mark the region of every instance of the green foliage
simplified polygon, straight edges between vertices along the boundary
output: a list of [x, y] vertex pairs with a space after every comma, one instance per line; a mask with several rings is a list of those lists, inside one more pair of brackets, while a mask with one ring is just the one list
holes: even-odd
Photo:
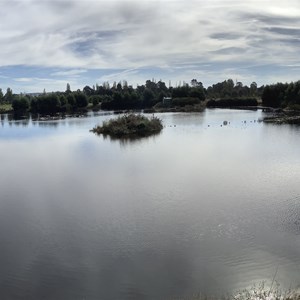
[[200, 99], [195, 97], [183, 97], [181, 98], [176, 98], [172, 99], [172, 106], [179, 106], [194, 105], [200, 103]]
[[[112, 110], [125, 109], [140, 109], [142, 108], [147, 109], [156, 105], [157, 103], [162, 102], [164, 97], [168, 97], [183, 98], [181, 97], [190, 98], [197, 98], [201, 101], [205, 99], [205, 90], [202, 84], [195, 79], [192, 82], [192, 87], [186, 84], [184, 86], [176, 88], [169, 87], [169, 89], [163, 81], [146, 80], [145, 85], [141, 85], [134, 89], [125, 81], [117, 83], [115, 81], [111, 89], [108, 83], [105, 83], [101, 86], [97, 85], [95, 90], [88, 87], [88, 86], [84, 88], [86, 94], [90, 94], [94, 90], [95, 95], [98, 95], [102, 97], [101, 106], [102, 109]], [[89, 101], [93, 103], [93, 96], [90, 96]], [[94, 100], [96, 104], [98, 100]], [[185, 105], [189, 105], [188, 101]]]
[[100, 96], [100, 102], [103, 103], [107, 103], [112, 101], [112, 96], [108, 95], [104, 95]]
[[125, 92], [115, 91], [114, 92], [112, 96], [113, 97], [107, 96], [106, 95], [103, 99], [101, 106], [102, 109], [109, 109], [113, 110], [122, 109], [129, 109], [140, 108], [141, 106], [141, 101], [139, 96], [133, 90], [131, 93], [129, 88]]
[[75, 92], [77, 93], [74, 93], [75, 102], [77, 107], [82, 108], [87, 106], [88, 104], [87, 96], [83, 93], [79, 91]]
[[83, 89], [83, 93], [88, 96], [90, 96], [94, 95], [95, 91], [94, 89], [88, 86], [85, 86]]
[[12, 103], [12, 107], [14, 111], [15, 112], [22, 113], [27, 111], [29, 107], [29, 105], [28, 98], [24, 97], [21, 97], [13, 99]]
[[203, 86], [202, 82], [198, 82], [197, 79], [192, 79], [191, 81], [191, 85], [192, 87], [203, 88]]
[[60, 95], [59, 99], [61, 106], [61, 107], [65, 107], [66, 106], [68, 102], [67, 103], [67, 99], [64, 95]]
[[[186, 102], [192, 102], [185, 105], [191, 104], [194, 104], [199, 102], [205, 100], [205, 94], [204, 89], [201, 82], [199, 82], [195, 79], [194, 78], [191, 82], [192, 87], [191, 88], [188, 84], [178, 87], [172, 89], [172, 98], [177, 99], [185, 99]], [[183, 103], [181, 104], [176, 104], [182, 106], [185, 104]], [[191, 100], [192, 97], [194, 100]], [[197, 102], [195, 99], [198, 99]]]
[[143, 92], [143, 107], [150, 107], [155, 97], [155, 95], [152, 89], [146, 87], [144, 91]]
[[67, 99], [65, 95], [61, 95], [59, 96], [58, 96], [60, 104], [60, 110], [61, 112], [65, 112], [69, 110], [70, 109], [70, 105], [69, 107]]
[[71, 88], [69, 83], [67, 83], [66, 87], [66, 91], [67, 95], [69, 93], [71, 93]]
[[256, 82], [252, 82], [250, 86], [250, 92], [251, 96], [255, 96], [257, 92], [257, 83]]
[[284, 101], [284, 105], [300, 105], [300, 81], [296, 81], [298, 82], [293, 82], [289, 84], [285, 92]]
[[158, 102], [163, 102], [164, 97], [167, 97], [168, 95], [166, 92], [162, 91], [161, 91], [158, 96]]
[[12, 90], [13, 89], [7, 88], [6, 94], [5, 94], [4, 98], [7, 103], [12, 103], [12, 102], [14, 98]]
[[268, 85], [264, 88], [262, 96], [262, 102], [264, 106], [277, 107], [293, 107], [293, 105], [300, 105], [300, 81], [296, 81], [298, 82], [284, 83], [286, 84], [280, 83], [275, 84], [271, 85]]
[[[50, 114], [58, 112], [73, 111], [85, 109], [90, 102], [95, 107], [100, 107], [101, 102], [101, 109], [114, 110], [143, 109], [150, 109], [158, 105], [163, 102], [164, 97], [172, 97], [172, 105], [168, 108], [184, 109], [193, 110], [196, 106], [203, 107], [201, 102], [209, 98], [207, 107], [250, 106], [257, 105], [257, 100], [261, 97], [264, 106], [281, 107], [297, 107], [300, 103], [300, 81], [294, 82], [289, 84], [277, 83], [277, 84], [258, 87], [255, 81], [249, 87], [241, 82], [234, 82], [231, 78], [212, 85], [205, 89], [202, 83], [196, 79], [191, 80], [190, 85], [185, 83], [177, 87], [167, 86], [161, 79], [157, 82], [153, 79], [146, 81], [145, 85], [140, 85], [135, 88], [128, 84], [126, 80], [115, 82], [112, 86], [107, 82], [91, 87], [86, 85], [82, 91], [78, 90], [72, 92], [68, 82], [65, 92], [47, 93], [45, 90], [43, 94], [32, 98], [28, 98], [30, 105], [30, 111], [35, 113]], [[0, 88], [0, 103], [6, 103], [11, 104], [15, 98], [18, 99], [18, 96], [13, 94], [12, 90], [8, 88], [4, 97]], [[16, 100], [14, 106], [18, 106]]]
[[215, 100], [212, 99], [207, 102], [206, 106], [209, 107], [221, 107], [219, 108], [226, 107], [233, 107], [252, 106], [257, 106], [258, 104], [257, 100], [258, 99], [249, 97], [250, 98], [230, 98]]
[[13, 109], [12, 110], [12, 105], [8, 103], [1, 103], [0, 106], [0, 113], [8, 113], [12, 111]]
[[53, 93], [49, 94], [43, 94], [31, 100], [30, 107], [31, 112], [38, 113], [43, 113], [45, 114], [50, 113], [50, 114], [58, 112], [61, 110], [61, 105], [60, 100], [57, 94]]
[[300, 104], [289, 104], [288, 107], [288, 109], [296, 111], [300, 111]]
[[92, 131], [98, 134], [111, 135], [109, 136], [122, 138], [123, 137], [138, 137], [147, 136], [152, 134], [159, 133], [163, 128], [161, 120], [155, 117], [149, 119], [142, 115], [131, 114], [127, 114], [114, 119], [112, 119], [106, 122], [103, 122], [103, 125], [95, 127]]
[[4, 99], [4, 97], [2, 89], [0, 87], [0, 103], [3, 103]]
[[258, 88], [256, 82], [252, 82], [249, 88], [248, 86], [242, 84], [242, 82], [236, 82], [236, 84], [233, 83], [235, 82], [231, 79], [227, 79], [227, 80], [212, 85], [207, 88], [206, 93], [207, 98], [211, 99], [218, 98], [216, 99], [225, 98], [237, 98], [256, 97], [260, 97], [262, 93], [263, 89], [263, 87]]
[[102, 99], [101, 96], [97, 95], [92, 95], [94, 96], [89, 97], [89, 102], [93, 104], [93, 106], [97, 106], [101, 101], [102, 103]]
[[73, 111], [79, 108], [83, 108], [87, 106], [88, 102], [86, 95], [80, 91], [74, 92], [58, 93], [44, 93], [40, 95], [33, 98], [30, 102], [30, 111], [34, 113], [49, 114], [53, 114], [58, 112]]
[[193, 98], [197, 98], [201, 101], [204, 101], [205, 99], [205, 94], [203, 88], [199, 87], [193, 87], [195, 88], [191, 88], [189, 92], [189, 96]]
[[76, 103], [76, 101], [73, 93], [71, 94], [69, 94], [66, 96], [67, 102], [71, 107], [74, 107]]
[[173, 87], [172, 93], [172, 97], [175, 98], [179, 98], [188, 97], [189, 95], [190, 89], [188, 85], [183, 85], [185, 86], [174, 88]]

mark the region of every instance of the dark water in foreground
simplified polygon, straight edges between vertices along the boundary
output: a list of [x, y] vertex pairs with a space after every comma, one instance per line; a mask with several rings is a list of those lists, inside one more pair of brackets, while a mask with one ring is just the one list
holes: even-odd
[[[300, 127], [277, 126], [254, 122], [261, 117], [261, 112], [228, 110], [209, 110], [204, 113], [186, 114], [161, 114], [165, 127], [160, 135], [137, 141], [114, 141], [93, 135], [88, 129], [112, 116], [92, 114], [89, 118], [44, 122], [21, 121], [11, 122], [2, 118], [0, 129], [0, 267], [0, 299], [170, 299], [195, 293], [218, 294], [245, 287], [265, 279], [271, 280], [278, 267], [276, 279], [286, 287], [300, 284]], [[226, 126], [220, 126], [224, 120], [231, 122]]]

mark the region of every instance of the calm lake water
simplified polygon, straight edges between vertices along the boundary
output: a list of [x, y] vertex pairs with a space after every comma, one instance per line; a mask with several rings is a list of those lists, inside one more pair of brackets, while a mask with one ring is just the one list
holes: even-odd
[[[10, 121], [2, 115], [0, 129], [0, 242], [0, 299], [86, 299], [120, 300], [125, 299], [171, 299], [191, 296], [199, 291], [208, 295], [228, 293], [264, 280], [272, 281], [274, 274], [283, 287], [297, 286], [300, 282], [300, 127], [284, 125], [278, 126], [257, 122], [264, 114], [259, 111], [221, 110], [215, 109], [200, 113], [172, 113], [158, 114], [165, 127], [160, 135], [133, 141], [117, 141], [92, 134], [89, 129], [116, 115], [92, 114], [87, 117], [44, 122], [24, 121]], [[225, 120], [231, 123], [221, 126]]]

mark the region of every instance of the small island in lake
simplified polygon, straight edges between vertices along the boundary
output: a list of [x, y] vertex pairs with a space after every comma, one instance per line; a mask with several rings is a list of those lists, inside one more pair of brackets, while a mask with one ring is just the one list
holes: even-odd
[[160, 119], [156, 117], [148, 118], [142, 115], [130, 113], [131, 114], [126, 114], [115, 119], [110, 119], [109, 121], [103, 122], [102, 126], [97, 126], [91, 130], [93, 132], [97, 134], [109, 135], [113, 137], [121, 138], [142, 137], [148, 136], [150, 135], [159, 133], [163, 127], [162, 123]]

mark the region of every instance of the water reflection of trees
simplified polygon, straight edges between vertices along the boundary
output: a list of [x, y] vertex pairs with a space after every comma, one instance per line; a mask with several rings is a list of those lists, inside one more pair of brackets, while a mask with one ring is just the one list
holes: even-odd
[[28, 114], [24, 114], [15, 113], [11, 114], [7, 114], [7, 118], [9, 121], [13, 121], [28, 120], [30, 119], [30, 115]]
[[36, 121], [32, 123], [35, 125], [39, 125], [37, 126], [45, 128], [48, 127], [55, 128], [61, 125], [62, 125], [62, 123], [54, 121], [52, 122], [40, 121]]
[[142, 136], [144, 137], [138, 136], [133, 136], [124, 138], [120, 138], [107, 135], [102, 135], [103, 139], [106, 140], [110, 141], [112, 143], [119, 143], [120, 147], [123, 148], [129, 147], [132, 146], [136, 146], [144, 143], [147, 141], [154, 140], [162, 133], [160, 132], [161, 133], [152, 134], [148, 136]]
[[14, 125], [15, 126], [19, 126], [26, 127], [28, 126], [30, 122], [30, 118], [27, 117], [29, 116], [14, 114], [1, 114], [1, 123], [2, 127], [7, 123], [10, 127]]
[[18, 127], [22, 126], [23, 127], [28, 127], [29, 123], [30, 123], [29, 120], [23, 120], [19, 121], [11, 122], [13, 124]]
[[0, 116], [1, 120], [1, 122], [2, 128], [4, 126], [6, 118], [7, 118], [7, 114], [1, 114]]

